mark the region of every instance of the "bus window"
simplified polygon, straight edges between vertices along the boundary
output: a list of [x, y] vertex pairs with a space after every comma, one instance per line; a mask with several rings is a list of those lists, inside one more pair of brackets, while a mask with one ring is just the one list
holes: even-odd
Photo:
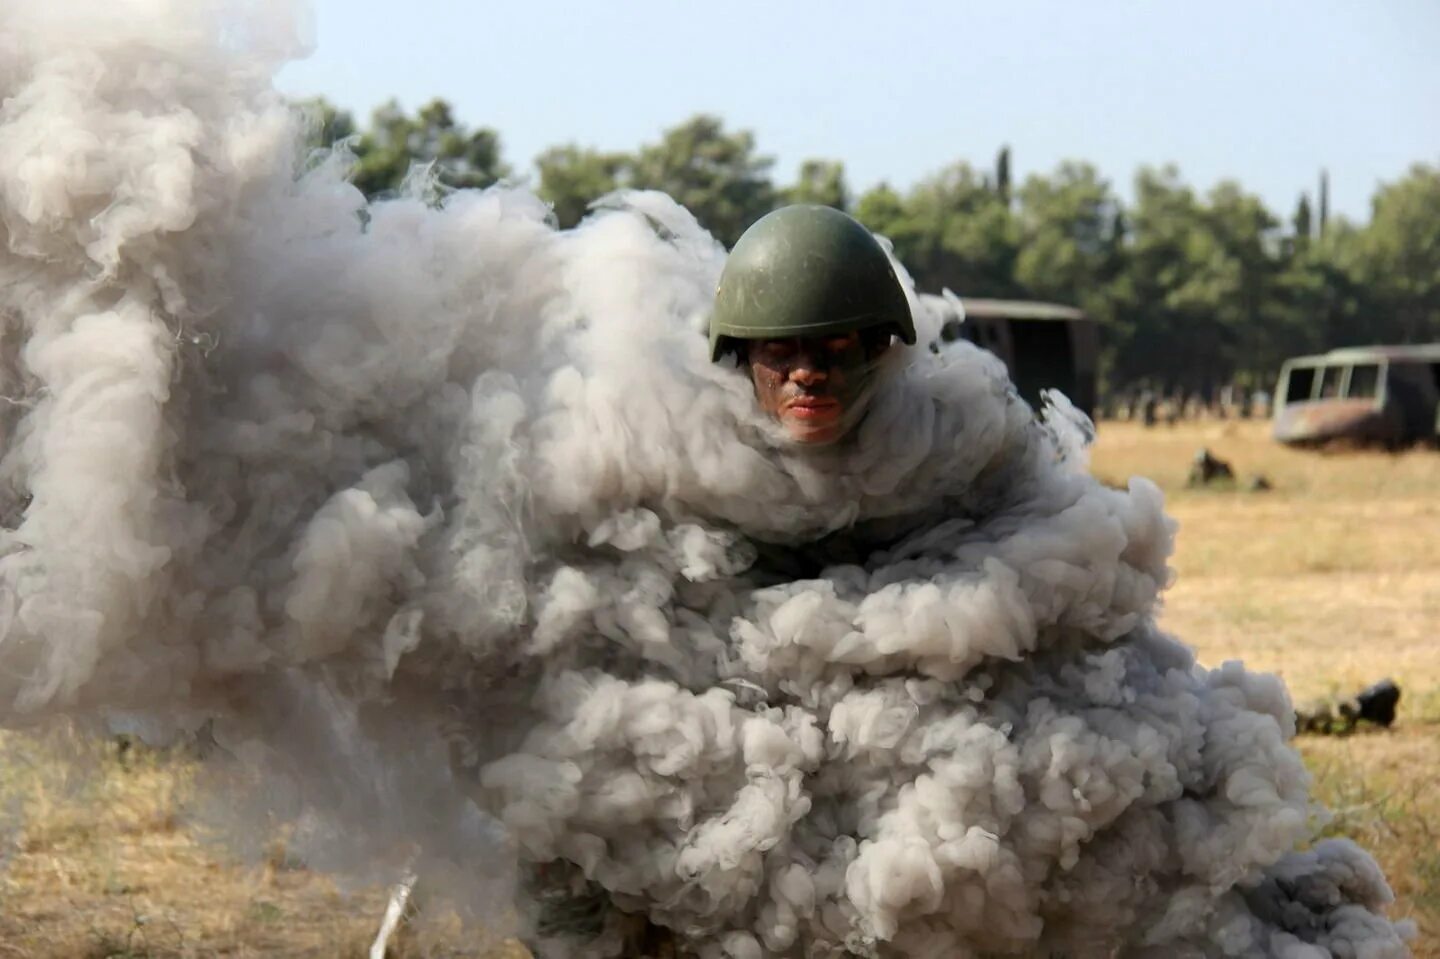
[[1344, 370], [1344, 366], [1328, 366], [1321, 369], [1321, 383], [1318, 395], [1319, 399], [1328, 399], [1339, 398], [1341, 381]]
[[1356, 364], [1351, 369], [1351, 373], [1346, 395], [1350, 399], [1373, 399], [1378, 397], [1380, 373], [1378, 364]]
[[1285, 395], [1285, 402], [1289, 403], [1309, 401], [1314, 380], [1315, 368], [1298, 366], [1290, 368]]

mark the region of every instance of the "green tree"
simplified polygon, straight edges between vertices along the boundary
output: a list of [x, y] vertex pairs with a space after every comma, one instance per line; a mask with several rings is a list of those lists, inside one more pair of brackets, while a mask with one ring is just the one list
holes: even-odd
[[1131, 211], [1124, 272], [1111, 287], [1110, 294], [1115, 316], [1109, 343], [1112, 369], [1120, 382], [1134, 382], [1148, 377], [1193, 388], [1206, 378], [1218, 375], [1224, 364], [1216, 327], [1200, 306], [1194, 291], [1181, 296], [1174, 295], [1192, 282], [1194, 260], [1207, 254], [1202, 207], [1192, 190], [1181, 182], [1177, 168], [1167, 167], [1160, 170], [1142, 169], [1135, 179], [1136, 201]]
[[920, 290], [937, 291], [946, 287], [963, 296], [1005, 296], [1017, 293], [1014, 272], [1018, 236], [1014, 218], [985, 179], [966, 163], [958, 162], [919, 183], [903, 197], [884, 183], [863, 194], [855, 206], [856, 217], [873, 231], [885, 236], [893, 242], [897, 256], [912, 273]]
[[1318, 196], [1318, 231], [1321, 235], [1326, 231], [1329, 219], [1329, 184], [1328, 171], [1323, 169], [1320, 174]]
[[581, 220], [591, 203], [621, 186], [633, 160], [624, 153], [606, 153], [570, 144], [545, 151], [535, 160], [539, 174], [538, 195], [552, 205], [559, 225], [563, 228], [573, 227]]
[[450, 104], [437, 98], [424, 105], [414, 117], [407, 115], [394, 100], [373, 111], [370, 127], [354, 146], [357, 161], [351, 180], [368, 197], [399, 190], [414, 165], [433, 164], [435, 178], [442, 186], [455, 189], [487, 187], [508, 176], [510, 171], [502, 161], [499, 134], [488, 128], [469, 129], [455, 121]]
[[1123, 223], [1120, 217], [1120, 204], [1108, 184], [1089, 163], [1065, 162], [1050, 176], [1031, 175], [1021, 187], [1018, 196], [1019, 248], [1015, 263], [1015, 280], [1028, 296], [1083, 306], [1090, 312], [1101, 316], [1107, 311], [1102, 292], [1119, 268]]
[[1237, 373], [1269, 371], [1283, 359], [1274, 335], [1283, 325], [1285, 306], [1278, 281], [1284, 268], [1283, 244], [1279, 229], [1280, 223], [1257, 196], [1245, 193], [1236, 182], [1223, 182], [1209, 193], [1206, 221], [1213, 246], [1209, 257], [1196, 264], [1197, 308], [1210, 311], [1227, 352], [1222, 356], [1223, 367], [1215, 372], [1216, 383]]
[[1017, 292], [1013, 277], [1018, 244], [1017, 228], [1007, 206], [970, 165], [959, 161], [917, 184], [904, 200], [909, 226], [905, 243], [897, 236], [894, 241], [922, 287], [934, 290], [946, 287], [965, 296], [1007, 296]]
[[917, 225], [911, 221], [904, 197], [883, 181], [860, 196], [854, 206], [853, 215], [870, 230], [889, 239], [895, 247], [896, 254], [909, 268], [913, 262], [908, 258], [918, 242]]
[[1372, 298], [1361, 277], [1361, 231], [1342, 219], [1333, 222], [1325, 235], [1293, 249], [1274, 293], [1281, 307], [1272, 317], [1270, 335], [1280, 357], [1317, 352], [1341, 346], [1360, 345], [1371, 342]]
[[306, 145], [313, 148], [328, 148], [354, 135], [357, 130], [352, 114], [339, 108], [321, 96], [295, 102], [294, 106], [303, 119]]
[[1011, 154], [1009, 146], [1005, 144], [998, 153], [996, 163], [996, 190], [1002, 201], [1008, 205], [1011, 198]]
[[[962, 162], [946, 167], [902, 193], [883, 183], [855, 198], [852, 211], [866, 226], [888, 238], [922, 290], [950, 289], [967, 296], [1028, 296], [1080, 305], [1106, 323], [1106, 370], [1117, 385], [1145, 378], [1191, 389], [1212, 387], [1240, 373], [1268, 378], [1286, 355], [1356, 343], [1440, 338], [1440, 168], [1421, 165], [1375, 194], [1371, 223], [1362, 227], [1329, 216], [1328, 177], [1323, 170], [1315, 206], [1302, 194], [1285, 230], [1260, 200], [1233, 183], [1222, 183], [1202, 197], [1182, 182], [1175, 167], [1138, 171], [1133, 205], [1125, 208], [1093, 166], [1072, 161], [1014, 187], [1009, 147], [1001, 147], [992, 172], [983, 174]], [[731, 131], [715, 116], [696, 115], [631, 155], [563, 145], [537, 157], [538, 189], [566, 228], [580, 221], [591, 202], [619, 187], [654, 188], [672, 195], [727, 245], [778, 202], [810, 202], [845, 208], [853, 205], [841, 162], [805, 160], [794, 183], [779, 191], [771, 179], [772, 160], [759, 154], [749, 131]], [[495, 131], [462, 127], [445, 101], [433, 100], [411, 117], [393, 102], [377, 110], [362, 134], [349, 114], [319, 99], [299, 106], [309, 117], [310, 143], [320, 148], [348, 139], [356, 155], [355, 182], [368, 196], [399, 189], [415, 165], [429, 164], [441, 187], [485, 187], [508, 175]]]
[[1415, 342], [1440, 338], [1440, 167], [1416, 164], [1398, 181], [1382, 186], [1372, 200], [1372, 217], [1356, 245], [1357, 273], [1378, 307], [1373, 318], [1373, 335], [1394, 341]]
[[1313, 219], [1309, 199], [1307, 194], [1302, 193], [1292, 219], [1292, 226], [1296, 250], [1307, 247], [1313, 233]]
[[828, 206], [844, 210], [848, 208], [849, 194], [846, 184], [843, 164], [839, 162], [814, 159], [810, 159], [803, 162], [799, 170], [796, 183], [783, 191], [783, 198], [786, 203], [804, 203]]
[[629, 186], [664, 191], [691, 211], [709, 231], [728, 247], [734, 244], [746, 227], [776, 205], [777, 193], [769, 175], [774, 160], [757, 154], [753, 136], [749, 131], [726, 132], [720, 118], [702, 114], [664, 132], [660, 142], [642, 147], [631, 168]]
[[1277, 335], [1291, 316], [1285, 298], [1283, 247], [1277, 221], [1260, 200], [1233, 183], [1221, 183], [1203, 200], [1181, 182], [1175, 167], [1141, 171], [1136, 182], [1137, 201], [1130, 216], [1123, 273], [1110, 290], [1116, 317], [1112, 340], [1113, 367], [1121, 382], [1155, 375], [1167, 383], [1192, 390], [1207, 390], [1245, 371], [1271, 373], [1285, 349]]
[[904, 221], [906, 214], [903, 197], [887, 183], [882, 182], [861, 195], [856, 202], [853, 215], [873, 232], [882, 234], [894, 240], [897, 228]]

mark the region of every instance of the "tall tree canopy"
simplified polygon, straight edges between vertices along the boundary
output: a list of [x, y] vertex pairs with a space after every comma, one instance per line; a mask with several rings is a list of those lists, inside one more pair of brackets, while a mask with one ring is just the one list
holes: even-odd
[[1378, 331], [1389, 338], [1411, 340], [1440, 339], [1440, 166], [1415, 165], [1400, 181], [1382, 187], [1374, 198], [1372, 217], [1359, 245], [1358, 279], [1372, 292], [1377, 310]]
[[843, 210], [848, 209], [850, 198], [845, 179], [844, 165], [840, 162], [815, 159], [803, 161], [798, 173], [796, 183], [785, 189], [782, 194], [785, 203], [802, 203], [828, 206]]
[[[1287, 355], [1362, 343], [1440, 340], [1440, 167], [1422, 164], [1377, 191], [1369, 224], [1357, 225], [1329, 213], [1328, 178], [1322, 171], [1315, 206], [1305, 194], [1285, 222], [1234, 182], [1223, 182], [1201, 195], [1184, 182], [1177, 167], [1139, 170], [1129, 204], [1091, 164], [1071, 161], [1013, 184], [1010, 149], [1001, 147], [993, 171], [982, 173], [963, 161], [949, 165], [902, 192], [883, 182], [853, 197], [841, 161], [806, 159], [792, 184], [775, 184], [772, 159], [760, 152], [750, 131], [728, 129], [718, 117], [700, 114], [662, 132], [658, 140], [628, 152], [608, 152], [566, 143], [537, 156], [533, 184], [562, 227], [574, 226], [596, 199], [618, 188], [654, 188], [675, 196], [724, 244], [732, 245], [749, 224], [780, 204], [806, 202], [846, 209], [890, 242], [923, 291], [949, 288], [964, 296], [1026, 297], [1078, 305], [1104, 323], [1105, 372], [1112, 387], [1140, 382], [1202, 390], [1239, 376], [1264, 383]], [[416, 166], [431, 165], [442, 187], [483, 187], [511, 177], [495, 130], [461, 125], [446, 102], [434, 99], [411, 116], [393, 102], [376, 109], [362, 131], [348, 113], [320, 100], [303, 104], [313, 145], [347, 142], [355, 156], [352, 179], [369, 197], [398, 190]]]
[[[399, 191], [413, 169], [431, 167], [437, 183], [452, 189], [488, 187], [511, 174], [502, 159], [499, 133], [486, 127], [470, 129], [457, 122], [449, 103], [436, 98], [420, 108], [414, 116], [406, 113], [395, 100], [378, 107], [372, 114], [369, 127], [349, 144], [357, 159], [350, 179], [368, 197]], [[355, 129], [345, 113], [342, 122], [330, 121], [321, 132], [320, 142], [328, 144], [353, 135]]]
[[727, 132], [720, 118], [702, 114], [664, 132], [659, 142], [641, 147], [630, 166], [627, 185], [638, 188], [662, 190], [693, 211], [710, 232], [728, 247], [734, 244], [746, 227], [776, 205], [777, 194], [769, 175], [773, 159], [757, 154], [753, 135], [748, 131]]
[[1006, 296], [1017, 292], [1014, 274], [1018, 235], [1008, 207], [988, 180], [965, 162], [954, 164], [917, 184], [913, 189], [893, 203], [894, 190], [884, 185], [861, 197], [856, 206], [857, 217], [873, 230], [891, 238], [898, 256], [908, 266], [920, 287], [937, 290], [944, 287], [973, 296]]
[[538, 194], [553, 206], [559, 226], [566, 228], [573, 227], [581, 220], [591, 203], [620, 186], [632, 162], [628, 155], [621, 153], [606, 153], [570, 144], [547, 150], [535, 160], [539, 175]]
[[358, 131], [350, 114], [319, 98], [299, 105], [310, 121], [312, 143], [325, 147], [346, 141], [357, 159], [349, 178], [368, 197], [397, 192], [413, 170], [431, 166], [437, 182], [448, 189], [480, 189], [511, 175], [500, 155], [500, 134], [487, 127], [468, 128], [456, 121], [454, 112], [444, 99], [433, 99], [410, 116], [394, 99], [373, 110], [368, 130]]
[[1035, 298], [1098, 308], [1098, 292], [1112, 279], [1119, 266], [1123, 226], [1120, 216], [1120, 204], [1107, 183], [1090, 164], [1065, 162], [1051, 176], [1031, 175], [1021, 186], [1018, 197], [1018, 248], [1014, 270], [1016, 285]]

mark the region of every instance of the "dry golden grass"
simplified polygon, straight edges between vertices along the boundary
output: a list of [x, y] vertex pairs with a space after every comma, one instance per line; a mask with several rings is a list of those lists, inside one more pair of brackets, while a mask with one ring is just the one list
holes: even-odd
[[8, 839], [0, 892], [0, 956], [101, 959], [160, 956], [364, 956], [384, 905], [378, 889], [345, 896], [331, 883], [287, 862], [280, 842], [259, 863], [238, 863], [183, 820], [193, 789], [194, 765], [186, 758], [138, 748], [121, 754], [114, 743], [86, 746], [85, 739], [58, 732], [39, 742], [16, 736], [7, 737], [0, 775], [7, 800], [24, 807], [19, 833]]
[[[1388, 674], [1402, 685], [1401, 721], [1393, 732], [1299, 741], [1323, 801], [1337, 812], [1326, 831], [1354, 837], [1377, 854], [1398, 894], [1393, 914], [1415, 919], [1421, 930], [1416, 956], [1440, 959], [1440, 711], [1440, 452], [1324, 454], [1286, 450], [1269, 441], [1265, 424], [1229, 422], [1144, 428], [1128, 423], [1103, 423], [1093, 462], [1097, 474], [1117, 483], [1134, 474], [1151, 476], [1166, 490], [1180, 526], [1176, 586], [1168, 593], [1161, 623], [1196, 647], [1206, 664], [1233, 658], [1283, 674], [1299, 699], [1351, 692]], [[382, 889], [345, 891], [287, 858], [278, 839], [261, 862], [239, 862], [189, 823], [195, 765], [182, 756], [93, 745], [69, 736], [59, 745], [11, 735], [0, 741], [0, 811], [24, 811], [19, 831], [0, 834], [0, 957], [91, 959], [138, 957], [364, 957], [383, 909]], [[1202, 444], [1234, 464], [1241, 479], [1263, 472], [1276, 487], [1269, 493], [1184, 490], [1190, 458]], [[392, 956], [484, 956], [466, 935], [441, 924], [401, 931]], [[56, 752], [100, 751], [79, 764], [56, 761]]]
[[[1402, 714], [1416, 718], [1426, 698], [1440, 694], [1440, 453], [1422, 448], [1394, 455], [1376, 451], [1333, 454], [1288, 449], [1270, 441], [1267, 423], [1230, 421], [1144, 428], [1130, 423], [1103, 423], [1092, 470], [1110, 483], [1133, 475], [1148, 475], [1166, 491], [1168, 512], [1180, 522], [1176, 556], [1177, 583], [1166, 595], [1161, 623], [1199, 651], [1203, 662], [1243, 659], [1250, 667], [1282, 674], [1298, 701], [1352, 691], [1391, 674], [1403, 687]], [[1187, 490], [1184, 484], [1192, 456], [1202, 446], [1234, 465], [1239, 481], [1234, 488]], [[1264, 474], [1275, 487], [1269, 492], [1245, 492], [1247, 476]], [[1440, 702], [1431, 702], [1429, 717], [1440, 721]]]
[[[12, 734], [0, 739], [0, 808], [10, 812], [21, 829], [0, 837], [0, 958], [137, 959], [144, 957], [366, 957], [384, 909], [386, 890], [376, 887], [345, 890], [286, 855], [283, 839], [274, 836], [260, 861], [242, 861], [188, 817], [195, 797], [195, 762], [183, 754], [137, 748], [122, 751], [117, 744], [59, 730], [40, 740]], [[516, 959], [529, 954], [513, 944], [494, 949], [475, 930], [463, 931], [454, 916], [430, 916], [422, 926], [405, 925], [391, 941], [393, 959], [423, 956]]]

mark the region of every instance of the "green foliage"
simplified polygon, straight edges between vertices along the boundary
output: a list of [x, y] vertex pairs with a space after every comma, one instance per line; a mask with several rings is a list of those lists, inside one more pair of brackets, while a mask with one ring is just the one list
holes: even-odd
[[1416, 341], [1440, 339], [1440, 168], [1416, 164], [1402, 180], [1382, 187], [1374, 198], [1371, 222], [1360, 238], [1357, 271], [1360, 282], [1374, 297], [1383, 334], [1389, 338]]
[[[840, 161], [811, 159], [801, 165], [795, 182], [780, 189], [771, 178], [772, 159], [759, 153], [751, 132], [728, 130], [717, 116], [693, 116], [632, 153], [600, 151], [571, 144], [551, 148], [536, 158], [537, 193], [552, 205], [560, 227], [574, 226], [596, 199], [619, 188], [657, 189], [672, 195], [727, 247], [761, 215], [785, 203], [813, 203], [851, 210], [867, 227], [888, 238], [922, 290], [950, 289], [964, 296], [1024, 297], [1078, 305], [1105, 323], [1103, 365], [1113, 388], [1137, 384], [1194, 391], [1212, 389], [1228, 381], [1269, 384], [1284, 357], [1348, 344], [1440, 340], [1440, 167], [1419, 165], [1375, 194], [1371, 223], [1362, 227], [1329, 216], [1328, 175], [1322, 171], [1315, 205], [1303, 194], [1286, 224], [1233, 181], [1197, 195], [1174, 167], [1138, 171], [1132, 204], [1124, 205], [1093, 165], [1071, 161], [1012, 185], [1010, 148], [1001, 147], [992, 172], [982, 173], [963, 162], [954, 163], [902, 192], [882, 182], [852, 199]], [[432, 164], [435, 181], [447, 188], [486, 187], [509, 176], [495, 131], [460, 125], [446, 102], [435, 99], [411, 116], [393, 102], [376, 110], [362, 133], [348, 113], [320, 100], [301, 103], [312, 147], [348, 142], [356, 157], [352, 180], [370, 197], [399, 190], [416, 165]]]
[[861, 197], [856, 207], [856, 216], [873, 230], [888, 237], [894, 243], [897, 256], [909, 268], [921, 288], [935, 290], [947, 287], [970, 296], [1003, 296], [1015, 293], [1014, 264], [1018, 250], [1018, 232], [1007, 205], [986, 181], [968, 164], [959, 162], [924, 180], [902, 198], [884, 184]]
[[[535, 161], [540, 177], [537, 193], [554, 206], [557, 221], [563, 228], [575, 225], [594, 201], [617, 188], [650, 189], [666, 192], [690, 210], [715, 237], [730, 246], [753, 221], [780, 204], [782, 196], [769, 177], [773, 159], [756, 154], [753, 135], [747, 131], [728, 132], [716, 116], [699, 115], [663, 132], [659, 142], [641, 147], [635, 154], [605, 153], [571, 144], [546, 150]], [[816, 198], [805, 202], [827, 202], [837, 196], [844, 200], [843, 167], [813, 160], [802, 169], [802, 182], [795, 188], [815, 191]]]
[[1288, 328], [1292, 316], [1286, 297], [1289, 242], [1282, 242], [1278, 221], [1259, 200], [1232, 182], [1222, 182], [1203, 199], [1182, 183], [1175, 168], [1141, 171], [1136, 182], [1137, 201], [1130, 214], [1122, 267], [1114, 288], [1115, 335], [1111, 340], [1113, 372], [1121, 382], [1150, 377], [1166, 384], [1201, 391], [1242, 375], [1269, 376], [1295, 340]]
[[1292, 225], [1294, 244], [1297, 250], [1308, 246], [1313, 233], [1313, 217], [1308, 195], [1302, 193], [1292, 219]]
[[801, 203], [828, 206], [843, 210], [849, 209], [849, 193], [845, 180], [844, 166], [841, 162], [811, 159], [802, 163], [795, 184], [783, 191], [783, 202], [789, 204]]
[[313, 148], [328, 148], [354, 135], [356, 131], [353, 116], [347, 111], [342, 110], [321, 97], [296, 102], [295, 108], [303, 118], [306, 146]]
[[435, 98], [410, 117], [394, 100], [378, 108], [372, 114], [370, 127], [353, 147], [357, 160], [351, 180], [368, 197], [399, 191], [414, 167], [431, 166], [437, 182], [448, 189], [484, 188], [508, 176], [510, 171], [501, 160], [499, 134], [488, 128], [469, 129], [455, 121], [450, 104]]
[[885, 236], [898, 246], [903, 245], [908, 249], [916, 240], [910, 233], [911, 225], [907, 218], [905, 199], [886, 183], [881, 183], [860, 196], [852, 213], [858, 220], [874, 232]]
[[632, 161], [626, 154], [604, 153], [570, 144], [547, 150], [535, 160], [540, 177], [537, 191], [540, 197], [552, 205], [559, 225], [563, 228], [574, 227], [580, 220], [592, 202], [619, 187]]
[[1328, 171], [1322, 170], [1320, 175], [1318, 199], [1318, 231], [1323, 234], [1327, 229], [1329, 218], [1329, 184]]
[[642, 147], [629, 170], [628, 186], [664, 191], [692, 211], [717, 239], [728, 247], [733, 245], [747, 226], [775, 207], [778, 197], [769, 175], [774, 160], [756, 153], [753, 135], [748, 131], [727, 132], [719, 118], [702, 114], [664, 132], [659, 143]]
[[1015, 267], [1015, 283], [1035, 298], [1103, 309], [1102, 297], [1098, 295], [1119, 269], [1122, 224], [1119, 220], [1120, 206], [1109, 185], [1090, 164], [1068, 162], [1061, 165], [1052, 176], [1031, 175], [1020, 188], [1018, 216], [1019, 241]]
[[1011, 173], [1010, 162], [1011, 156], [1010, 149], [1007, 144], [998, 152], [996, 164], [996, 191], [1004, 203], [1009, 204], [1011, 197]]

